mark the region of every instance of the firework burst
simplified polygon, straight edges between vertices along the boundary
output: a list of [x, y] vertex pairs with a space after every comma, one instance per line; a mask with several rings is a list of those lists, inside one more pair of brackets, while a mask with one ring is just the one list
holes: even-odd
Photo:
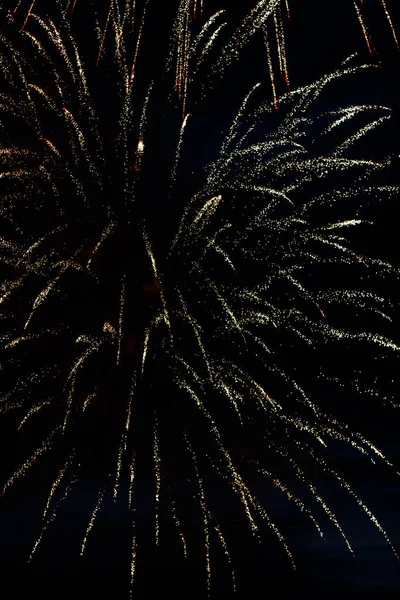
[[[206, 592], [212, 588], [211, 545], [218, 542], [229, 564], [235, 586], [234, 566], [211, 483], [217, 475], [228, 499], [242, 508], [255, 538], [264, 522], [283, 546], [293, 567], [296, 560], [284, 535], [252, 488], [251, 482], [262, 476], [310, 518], [320, 536], [324, 533], [313, 508], [319, 504], [353, 551], [345, 531], [309, 472], [310, 465], [331, 476], [360, 505], [391, 546], [387, 532], [350, 485], [325, 459], [329, 443], [345, 442], [372, 460], [388, 461], [366, 437], [351, 430], [313, 390], [316, 382], [343, 385], [328, 357], [337, 343], [345, 363], [359, 345], [383, 361], [400, 350], [387, 331], [392, 309], [390, 301], [376, 292], [376, 281], [396, 277], [390, 264], [354, 249], [351, 231], [374, 226], [365, 216], [368, 199], [393, 197], [399, 189], [384, 182], [388, 162], [359, 157], [359, 140], [391, 119], [390, 109], [379, 105], [354, 105], [320, 109], [319, 100], [334, 84], [373, 68], [349, 62], [314, 83], [266, 102], [264, 86], [258, 83], [244, 94], [244, 99], [213, 160], [189, 184], [184, 176], [185, 154], [197, 105], [195, 90], [208, 91], [202, 79], [205, 68], [214, 74], [227, 66], [256, 31], [263, 35], [268, 49], [272, 43], [267, 24], [274, 26], [280, 72], [289, 83], [282, 12], [289, 16], [288, 2], [270, 1], [259, 2], [225, 44], [216, 44], [225, 26], [223, 10], [206, 17], [200, 0], [179, 0], [170, 34], [150, 68], [141, 68], [141, 56], [154, 49], [145, 34], [155, 16], [152, 2], [111, 2], [102, 20], [93, 24], [93, 39], [81, 44], [68, 19], [80, 2], [60, 2], [53, 20], [33, 4], [27, 8], [21, 28], [12, 26], [23, 5], [20, 1], [11, 15], [8, 35], [0, 37], [3, 90], [1, 97], [1, 258], [5, 274], [1, 284], [1, 366], [7, 377], [1, 396], [1, 413], [16, 413], [21, 433], [30, 428], [41, 441], [4, 483], [3, 494], [51, 449], [61, 459], [55, 479], [51, 482], [40, 533], [32, 548], [32, 560], [60, 507], [86, 470], [97, 468], [111, 474], [96, 493], [81, 544], [81, 555], [90, 545], [90, 535], [108, 493], [116, 500], [125, 492], [132, 522], [131, 586], [134, 590], [137, 556], [140, 551], [138, 491], [152, 478], [151, 503], [155, 545], [162, 539], [162, 515], [168, 514], [186, 557], [191, 543], [187, 514], [197, 510], [202, 527]], [[159, 159], [152, 124], [160, 124], [164, 114], [174, 115]], [[193, 501], [182, 502], [172, 474], [182, 467]], [[279, 474], [283, 464], [304, 491], [295, 493]], [[362, 327], [364, 314], [373, 314], [377, 324], [371, 332]], [[349, 379], [364, 394], [377, 395], [376, 386], [361, 390], [361, 378]], [[252, 439], [252, 457], [241, 450]], [[385, 2], [381, 4], [393, 29]], [[268, 52], [272, 82], [274, 69]]]

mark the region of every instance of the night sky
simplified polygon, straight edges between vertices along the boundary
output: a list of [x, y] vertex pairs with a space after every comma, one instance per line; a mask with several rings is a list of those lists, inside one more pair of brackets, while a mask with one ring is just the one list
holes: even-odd
[[[285, 551], [265, 524], [262, 544], [252, 537], [244, 512], [228, 502], [216, 476], [209, 492], [221, 512], [239, 590], [232, 596], [229, 565], [216, 542], [211, 548], [211, 599], [247, 599], [297, 595], [395, 598], [400, 593], [400, 563], [366, 514], [349, 495], [316, 468], [314, 481], [338, 518], [356, 553], [353, 559], [339, 533], [319, 508], [315, 514], [322, 519], [325, 539], [321, 539], [308, 518], [268, 481], [253, 479], [252, 488], [286, 536], [298, 570], [293, 571]], [[128, 599], [131, 555], [130, 522], [124, 497], [128, 494], [128, 477], [121, 478], [119, 498], [114, 502], [111, 494], [106, 495], [82, 558], [78, 552], [99, 489], [108, 475], [108, 445], [99, 432], [115, 426], [105, 399], [91, 425], [89, 436], [104, 455], [104, 468], [87, 463], [82, 480], [49, 528], [31, 564], [27, 560], [38, 535], [50, 485], [59, 470], [62, 450], [47, 454], [0, 498], [0, 567], [3, 598], [103, 598]], [[322, 97], [314, 111], [319, 113], [351, 103], [389, 105], [393, 118], [357, 145], [367, 159], [391, 158], [384, 183], [399, 185], [400, 149], [400, 57], [379, 0], [364, 0], [364, 12], [374, 51], [370, 56], [351, 0], [290, 0], [291, 20], [285, 19], [286, 48], [291, 89], [308, 84], [335, 68], [353, 52], [359, 52], [360, 60], [381, 65], [379, 69], [362, 73], [333, 86], [332, 93]], [[165, 193], [166, 163], [163, 158], [170, 150], [169, 140], [181, 118], [174, 102], [157, 111], [157, 102], [151, 105], [146, 142], [153, 158], [142, 166], [149, 199], [144, 210], [147, 217], [155, 214], [150, 230], [156, 250], [162, 253], [171, 236], [165, 222], [177, 223], [187, 197], [204, 180], [204, 166], [216, 157], [223, 132], [227, 131], [246, 93], [258, 80], [266, 100], [272, 100], [267, 58], [261, 36], [255, 35], [223, 77], [215, 77], [205, 102], [187, 105], [193, 116], [188, 126], [191, 141], [182, 147], [181, 185], [172, 207]], [[400, 554], [400, 479], [396, 472], [400, 465], [399, 410], [355, 395], [347, 389], [339, 394], [312, 380], [318, 357], [310, 352], [301, 356], [298, 363], [303, 379], [320, 399], [376, 445], [395, 466], [373, 465], [350, 446], [332, 441], [325, 457], [348, 480], [388, 533], [393, 546]], [[141, 518], [138, 528], [142, 541], [137, 560], [137, 576], [133, 597], [139, 600], [161, 597], [206, 598], [201, 514], [186, 515], [193, 540], [199, 541], [184, 561], [179, 538], [166, 512], [160, 511], [160, 546], [154, 544], [152, 495], [154, 486], [151, 460], [141, 466], [142, 485], [135, 502]], [[95, 65], [94, 36], [89, 30], [95, 8], [103, 16], [108, 2], [79, 0], [70, 18], [94, 89], [95, 106], [104, 124], [104, 140], [114, 139], [112, 80], [112, 60], [106, 56], [101, 74]], [[400, 213], [397, 196], [379, 206], [373, 203], [366, 216], [375, 222], [374, 232], [355, 234], [353, 244], [399, 266], [398, 226]], [[168, 43], [170, 12], [163, 2], [150, 0], [151, 33], [145, 38], [138, 76], [140, 93], [163, 73], [164, 63], [155, 50]], [[0, 418], [1, 485], [27, 456], [46, 427], [45, 421], [24, 437], [14, 432], [20, 420], [7, 413]], [[254, 1], [204, 0], [206, 17], [227, 6], [225, 19], [229, 24], [239, 23]], [[171, 440], [172, 472], [168, 474], [183, 505], [189, 493], [185, 482], [186, 464], [176, 455], [175, 440]], [[379, 292], [394, 298], [394, 317], [387, 332], [399, 344], [399, 295], [391, 281], [378, 281]], [[15, 41], [23, 14], [31, 2], [24, 1], [10, 24], [6, 13], [1, 13], [0, 34]], [[239, 443], [233, 423], [230, 432], [232, 448], [253, 459], [260, 448], [252, 446], [252, 431]], [[123, 257], [129, 227], [115, 245], [105, 249], [105, 262], [112, 282], [114, 252]], [[81, 303], [91, 310], [94, 324], [107, 300], [92, 303], [90, 289], [71, 310], [79, 316]], [[394, 391], [399, 357], [395, 355], [379, 372], [383, 392], [388, 378]], [[369, 368], [366, 381], [375, 367], [362, 348], [347, 351], [348, 360]], [[12, 379], [0, 353], [0, 393], [6, 393]], [[149, 293], [141, 297], [140, 315], [151, 309], [153, 281], [143, 277]], [[394, 0], [386, 2], [400, 39], [400, 13]], [[288, 470], [273, 464], [294, 492], [299, 483]], [[129, 343], [134, 346], [136, 312], [132, 311]], [[22, 128], [17, 137], [21, 147], [30, 147]], [[154, 386], [173, 395], [161, 376]], [[43, 71], [42, 85], [51, 89], [51, 77]], [[119, 385], [110, 380], [107, 384], [119, 398]], [[49, 311], [46, 317], [50, 328], [58, 315]], [[37, 345], [37, 352], [51, 359], [48, 349]], [[12, 308], [19, 314], [24, 299], [19, 298]], [[154, 93], [161, 103], [164, 91], [161, 86]], [[285, 83], [278, 81], [278, 95], [285, 93]], [[38, 0], [39, 11], [46, 15], [44, 0]], [[340, 358], [333, 351], [327, 361], [336, 362]], [[137, 273], [143, 265], [137, 249]], [[10, 226], [5, 224], [0, 234], [9, 234]], [[12, 10], [17, 0], [4, 2]], [[257, 270], [242, 276], [257, 278]], [[372, 319], [364, 324], [366, 329], [375, 325]], [[109, 154], [117, 154], [110, 140]], [[68, 219], [75, 210], [71, 201]], [[51, 133], [52, 122], [45, 123]], [[69, 189], [62, 190], [68, 199]]]

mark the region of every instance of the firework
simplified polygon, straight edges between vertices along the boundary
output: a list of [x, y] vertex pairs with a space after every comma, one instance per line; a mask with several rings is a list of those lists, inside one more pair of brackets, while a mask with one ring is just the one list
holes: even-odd
[[[258, 83], [243, 94], [244, 99], [215, 156], [189, 186], [183, 174], [184, 152], [200, 102], [196, 95], [206, 68], [211, 75], [225, 70], [255, 32], [265, 37], [271, 81], [275, 85], [270, 39], [277, 44], [280, 74], [289, 83], [283, 18], [290, 14], [288, 2], [259, 1], [225, 43], [218, 38], [226, 28], [223, 10], [206, 17], [202, 1], [179, 0], [170, 35], [160, 42], [160, 54], [148, 68], [141, 68], [141, 57], [155, 48], [145, 35], [153, 19], [151, 2], [110, 2], [102, 23], [92, 26], [93, 66], [84, 57], [89, 48], [75, 36], [68, 14], [79, 9], [79, 2], [60, 2], [57, 20], [28, 5], [22, 29], [11, 26], [22, 4], [12, 12], [9, 36], [2, 37], [1, 163], [2, 205], [1, 257], [5, 274], [1, 284], [1, 360], [8, 377], [1, 398], [1, 411], [16, 413], [21, 431], [31, 427], [41, 442], [4, 483], [3, 495], [49, 450], [62, 458], [55, 479], [51, 482], [42, 527], [31, 554], [32, 559], [61, 505], [83, 472], [85, 459], [111, 475], [95, 494], [80, 551], [89, 551], [91, 533], [108, 493], [116, 502], [125, 491], [132, 527], [130, 580], [134, 589], [140, 543], [138, 491], [152, 481], [153, 535], [156, 546], [162, 542], [164, 506], [186, 557], [192, 548], [188, 520], [193, 504], [183, 505], [171, 475], [180, 456], [201, 527], [206, 592], [212, 589], [212, 542], [218, 540], [235, 580], [233, 562], [218, 506], [214, 505], [210, 482], [217, 475], [228, 497], [241, 506], [253, 537], [260, 537], [260, 524], [265, 523], [282, 545], [292, 566], [296, 566], [289, 542], [252, 489], [251, 482], [259, 476], [268, 481], [310, 518], [320, 536], [324, 533], [314, 508], [319, 505], [353, 551], [346, 533], [309, 472], [311, 463], [330, 475], [356, 501], [391, 546], [387, 532], [349, 483], [325, 461], [323, 452], [332, 441], [348, 444], [365, 456], [389, 464], [381, 452], [362, 434], [354, 432], [313, 393], [314, 381], [343, 385], [328, 354], [338, 343], [346, 363], [354, 346], [364, 345], [372, 355], [387, 361], [400, 350], [385, 328], [393, 311], [389, 300], [375, 291], [374, 282], [396, 277], [390, 264], [353, 248], [351, 231], [374, 226], [363, 210], [369, 199], [397, 195], [398, 187], [383, 182], [387, 161], [360, 157], [359, 141], [391, 119], [390, 109], [376, 104], [321, 108], [318, 101], [331, 85], [374, 68], [350, 62], [308, 86], [292, 90], [270, 102], [264, 85]], [[153, 124], [161, 121], [160, 108], [174, 114], [160, 162], [161, 189], [154, 180], [155, 149]], [[263, 446], [262, 460], [248, 459], [231, 438], [246, 439], [252, 435], [255, 453]], [[278, 473], [283, 464], [304, 490], [295, 493]], [[372, 332], [363, 328], [363, 315], [372, 313], [380, 322]], [[342, 314], [358, 317], [359, 328], [341, 323]], [[361, 378], [352, 377], [349, 384], [361, 388]], [[301, 355], [313, 357], [305, 367]], [[362, 392], [377, 396], [377, 387]]]
[[[170, 60], [174, 61], [175, 77], [175, 90], [182, 103], [182, 116], [185, 117], [189, 81], [227, 23], [220, 24], [207, 39], [202, 52], [195, 56], [198, 45], [224, 10], [217, 11], [205, 24], [203, 29], [196, 39], [193, 35], [193, 23], [204, 15], [204, 3], [197, 0], [180, 0], [172, 36], [173, 43]], [[259, 27], [274, 30], [274, 36], [265, 35], [268, 39], [273, 37], [279, 73], [288, 90], [290, 85], [288, 62], [285, 37], [285, 28], [291, 21], [290, 0], [265, 0], [258, 3], [243, 22], [243, 26], [236, 31], [228, 52], [224, 59], [232, 60], [232, 55], [237, 55], [238, 50]], [[97, 63], [98, 65], [101, 58], [107, 33], [110, 28], [118, 29], [115, 42], [117, 50], [124, 32], [129, 25], [134, 29], [136, 20], [140, 18], [135, 56], [131, 68], [133, 78], [149, 0], [143, 3], [144, 9], [140, 16], [136, 0], [110, 1], [104, 3], [102, 14], [104, 17], [102, 26], [98, 25], [100, 42]], [[9, 23], [20, 17], [22, 30], [37, 7], [42, 5], [40, 0], [18, 0], [9, 12]], [[363, 0], [347, 0], [352, 5], [362, 32], [368, 52], [372, 55], [374, 51], [365, 13], [366, 9]], [[398, 50], [399, 44], [395, 26], [386, 0], [374, 0], [384, 14], [391, 31], [393, 39]], [[79, 0], [57, 0], [57, 4], [64, 16], [73, 15]], [[267, 40], [266, 45], [270, 72], [275, 70], [271, 56], [271, 49]], [[275, 95], [275, 82], [272, 80], [272, 87]], [[197, 68], [191, 63], [197, 61]]]

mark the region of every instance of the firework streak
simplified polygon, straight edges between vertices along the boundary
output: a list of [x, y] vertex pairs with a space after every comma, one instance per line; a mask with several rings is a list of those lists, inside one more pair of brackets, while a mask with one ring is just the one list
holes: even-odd
[[[212, 590], [212, 544], [217, 544], [231, 570], [233, 588], [236, 584], [233, 558], [209, 481], [217, 475], [228, 498], [240, 505], [255, 539], [263, 522], [275, 535], [295, 567], [289, 542], [251, 487], [259, 477], [308, 516], [322, 537], [321, 519], [328, 518], [353, 552], [347, 534], [308, 471], [318, 468], [329, 475], [358, 504], [391, 546], [387, 532], [353, 488], [325, 459], [328, 445], [345, 443], [369, 459], [391, 465], [373, 443], [347, 426], [316, 391], [318, 385], [351, 386], [372, 398], [379, 396], [378, 386], [362, 384], [362, 376], [338, 377], [331, 356], [337, 347], [344, 365], [361, 347], [366, 355], [389, 361], [400, 349], [388, 333], [393, 308], [376, 283], [396, 276], [391, 264], [353, 249], [351, 232], [374, 228], [362, 209], [371, 200], [385, 200], [399, 193], [397, 186], [382, 182], [389, 162], [360, 157], [360, 140], [390, 121], [391, 109], [375, 104], [320, 107], [319, 99], [333, 84], [375, 71], [350, 59], [336, 71], [305, 87], [289, 90], [289, 61], [285, 30], [291, 17], [290, 0], [259, 1], [231, 31], [228, 12], [207, 13], [207, 3], [197, 0], [176, 1], [170, 34], [159, 40], [160, 56], [148, 61], [145, 53], [156, 54], [151, 31], [159, 17], [153, 1], [111, 1], [104, 12], [86, 15], [93, 27], [85, 27], [85, 42], [72, 24], [84, 1], [58, 1], [50, 18], [42, 4], [20, 0], [7, 14], [1, 38], [0, 171], [1, 197], [0, 257], [4, 274], [0, 282], [1, 368], [7, 375], [1, 394], [0, 412], [18, 415], [17, 431], [33, 430], [41, 439], [3, 485], [3, 494], [50, 451], [61, 460], [50, 487], [39, 537], [33, 544], [32, 559], [62, 503], [84, 475], [86, 459], [108, 475], [91, 500], [87, 526], [82, 533], [81, 553], [89, 552], [91, 533], [108, 498], [118, 501], [125, 494], [131, 520], [131, 586], [134, 590], [141, 537], [137, 491], [152, 482], [153, 544], [162, 544], [164, 518], [170, 520], [185, 558], [191, 552], [190, 516], [196, 509], [201, 530], [205, 589]], [[218, 151], [193, 180], [185, 153], [194, 143], [196, 116], [213, 85], [226, 74], [252, 36], [259, 36], [267, 51], [266, 84], [258, 82], [244, 91], [236, 116], [221, 138]], [[184, 505], [172, 475], [182, 463], [191, 501]], [[171, 129], [157, 146], [153, 137], [165, 114], [171, 114]], [[371, 53], [372, 47], [360, 0], [353, 3]], [[380, 1], [396, 43], [396, 33], [387, 2]], [[250, 458], [235, 439], [255, 440]], [[277, 70], [288, 90], [278, 98]], [[374, 315], [374, 330], [365, 329], [364, 315]], [[290, 471], [296, 494], [278, 470]], [[353, 326], [340, 321], [343, 314], [351, 317]], [[386, 402], [395, 404], [394, 395], [387, 393]]]

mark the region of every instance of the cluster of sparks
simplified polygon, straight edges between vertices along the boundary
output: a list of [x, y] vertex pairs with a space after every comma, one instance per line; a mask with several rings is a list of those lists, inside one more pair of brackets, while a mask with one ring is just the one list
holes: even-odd
[[[370, 54], [374, 53], [373, 52], [373, 48], [371, 42], [371, 37], [364, 18], [363, 13], [363, 4], [364, 0], [353, 0], [354, 6], [364, 37], [367, 46]], [[390, 27], [393, 38], [398, 50], [400, 48], [395, 28], [393, 23], [392, 18], [387, 6], [386, 0], [381, 0], [380, 2], [388, 23]]]
[[[174, 41], [172, 54], [175, 59], [175, 90], [182, 104], [182, 115], [186, 114], [188, 88], [192, 72], [196, 70], [214, 44], [226, 24], [219, 22], [224, 10], [217, 11], [205, 24], [196, 41], [192, 40], [193, 22], [204, 16], [204, 0], [180, 0], [175, 23], [175, 29], [172, 37]], [[291, 21], [290, 0], [261, 0], [251, 12], [246, 23], [263, 30], [275, 107], [277, 108], [278, 104], [274, 62], [271, 53], [270, 39], [274, 38], [280, 77], [289, 90], [290, 85], [285, 35], [285, 25]], [[108, 30], [117, 27], [116, 42], [117, 49], [123, 36], [124, 27], [130, 22], [132, 29], [135, 24], [137, 8], [137, 0], [126, 1], [125, 7], [120, 10], [119, 3], [115, 0], [110, 0], [106, 18], [101, 31], [97, 64], [99, 64]], [[9, 21], [14, 20], [20, 11], [24, 16], [22, 29], [24, 29], [30, 17], [35, 14], [35, 7], [41, 0], [18, 0], [9, 17]], [[369, 53], [374, 54], [371, 37], [364, 15], [364, 0], [348, 0], [353, 4]], [[394, 41], [399, 51], [400, 47], [395, 27], [386, 0], [377, 0], [383, 10]], [[130, 76], [133, 77], [141, 40], [148, 2], [147, 0], [138, 29], [136, 48]], [[70, 15], [75, 11], [79, 0], [64, 1], [58, 0], [65, 16]], [[207, 34], [205, 45], [201, 52], [195, 56], [199, 42]], [[246, 26], [244, 33], [245, 40], [254, 32]], [[198, 65], [193, 67], [192, 62], [195, 57]]]
[[[352, 157], [358, 141], [391, 117], [388, 107], [374, 105], [348, 106], [322, 114], [319, 122], [310, 110], [331, 82], [371, 67], [346, 65], [307, 87], [286, 92], [278, 101], [271, 47], [276, 43], [280, 74], [289, 89], [288, 60], [285, 43], [285, 20], [290, 20], [289, 1], [265, 0], [258, 3], [218, 53], [215, 69], [228, 64], [256, 31], [264, 36], [273, 91], [273, 103], [260, 101], [260, 83], [247, 93], [213, 163], [209, 164], [204, 184], [188, 201], [164, 257], [158, 257], [150, 236], [152, 212], [146, 211], [142, 174], [147, 155], [148, 116], [153, 108], [153, 82], [147, 80], [144, 93], [135, 84], [149, 0], [139, 9], [135, 0], [111, 1], [104, 24], [98, 31], [97, 68], [110, 49], [118, 83], [119, 115], [115, 143], [120, 161], [110, 169], [85, 63], [68, 21], [81, 0], [60, 2], [61, 25], [36, 12], [35, 1], [28, 6], [21, 0], [9, 16], [10, 25], [25, 10], [19, 37], [29, 47], [35, 62], [51, 74], [54, 85], [50, 92], [16, 41], [2, 37], [1, 70], [9, 90], [1, 95], [0, 123], [10, 114], [32, 141], [32, 147], [19, 146], [13, 126], [3, 127], [0, 152], [2, 193], [1, 217], [14, 230], [0, 238], [1, 259], [7, 274], [0, 286], [2, 360], [15, 380], [1, 395], [0, 412], [21, 411], [20, 430], [58, 401], [62, 418], [42, 443], [3, 485], [3, 495], [78, 420], [96, 410], [102, 385], [85, 370], [111, 360], [118, 377], [126, 381], [126, 405], [115, 454], [114, 501], [128, 479], [127, 503], [132, 517], [131, 589], [135, 580], [138, 543], [135, 489], [140, 483], [135, 470], [142, 457], [131, 430], [143, 398], [152, 404], [151, 387], [158, 372], [166, 373], [186, 426], [172, 434], [190, 463], [203, 525], [207, 591], [212, 588], [211, 542], [217, 539], [230, 566], [235, 589], [234, 563], [220, 522], [208, 499], [207, 476], [201, 471], [206, 460], [240, 502], [255, 537], [263, 520], [281, 542], [293, 566], [295, 562], [286, 538], [249, 486], [249, 468], [266, 479], [310, 518], [320, 536], [324, 533], [314, 512], [271, 468], [251, 459], [245, 462], [225, 440], [226, 430], [213, 413], [213, 403], [227, 401], [227, 412], [236, 415], [242, 429], [257, 417], [271, 456], [286, 463], [353, 550], [339, 520], [308, 475], [297, 455], [313, 461], [355, 500], [392, 547], [386, 531], [348, 482], [327, 464], [319, 452], [333, 440], [347, 443], [364, 455], [391, 465], [376, 446], [331, 415], [325, 414], [297, 378], [296, 371], [281, 363], [276, 339], [283, 331], [300, 350], [337, 342], [367, 342], [383, 355], [400, 350], [394, 341], [379, 332], [348, 330], [328, 321], [336, 304], [390, 320], [390, 303], [367, 289], [315, 289], [306, 282], [307, 266], [329, 266], [392, 277], [391, 264], [353, 251], [345, 232], [367, 224], [359, 215], [366, 197], [397, 195], [397, 186], [371, 184], [374, 175], [383, 172], [387, 163]], [[223, 10], [206, 18], [202, 0], [179, 0], [167, 65], [183, 116], [170, 156], [170, 178], [165, 187], [170, 198], [179, 186], [181, 158], [188, 130], [191, 83], [225, 27]], [[164, 468], [169, 433], [163, 427], [166, 398], [151, 407], [155, 540], [158, 545], [162, 534], [160, 506], [166, 502], [186, 558], [190, 547], [184, 516]], [[63, 282], [80, 276], [103, 291], [117, 279], [114, 306], [108, 307], [96, 332], [87, 326], [90, 314], [75, 315], [73, 323], [63, 325], [63, 310], [58, 308], [59, 327], [46, 327], [45, 308], [60, 296], [67, 304], [78, 289]], [[31, 559], [76, 480], [80, 465], [79, 451], [73, 447], [50, 488], [41, 530], [32, 550]], [[103, 252], [126, 226], [142, 248], [147, 279], [135, 288], [136, 266], [119, 265], [118, 249], [112, 259], [118, 278], [101, 269]], [[66, 339], [63, 351], [71, 361], [66, 370], [65, 359], [21, 375], [34, 358], [36, 344]], [[364, 121], [339, 140], [327, 155], [312, 155], [308, 150], [318, 136], [324, 139], [364, 117]], [[86, 227], [90, 223], [90, 234], [67, 235], [73, 219], [63, 193], [66, 188]], [[138, 286], [148, 305], [140, 325], [128, 323]], [[81, 545], [82, 554], [108, 491], [100, 488]], [[263, 274], [257, 284], [237, 272], [255, 265]], [[194, 414], [204, 445], [190, 438], [190, 422]], [[33, 395], [45, 382], [53, 395], [36, 403]], [[360, 0], [353, 0], [357, 15], [371, 49]], [[265, 135], [265, 123], [279, 107], [279, 123]], [[341, 217], [341, 206], [351, 197], [354, 215]], [[397, 44], [396, 32], [385, 0], [380, 1]], [[121, 197], [116, 202], [108, 196], [114, 185]], [[23, 301], [26, 311], [14, 313], [15, 304]], [[204, 20], [197, 36], [193, 24]], [[21, 215], [21, 204], [27, 205], [28, 217]], [[45, 125], [46, 118], [54, 124], [53, 133]], [[52, 223], [43, 217], [51, 207]], [[237, 355], [225, 349], [237, 345]], [[279, 442], [269, 432], [279, 431]]]

